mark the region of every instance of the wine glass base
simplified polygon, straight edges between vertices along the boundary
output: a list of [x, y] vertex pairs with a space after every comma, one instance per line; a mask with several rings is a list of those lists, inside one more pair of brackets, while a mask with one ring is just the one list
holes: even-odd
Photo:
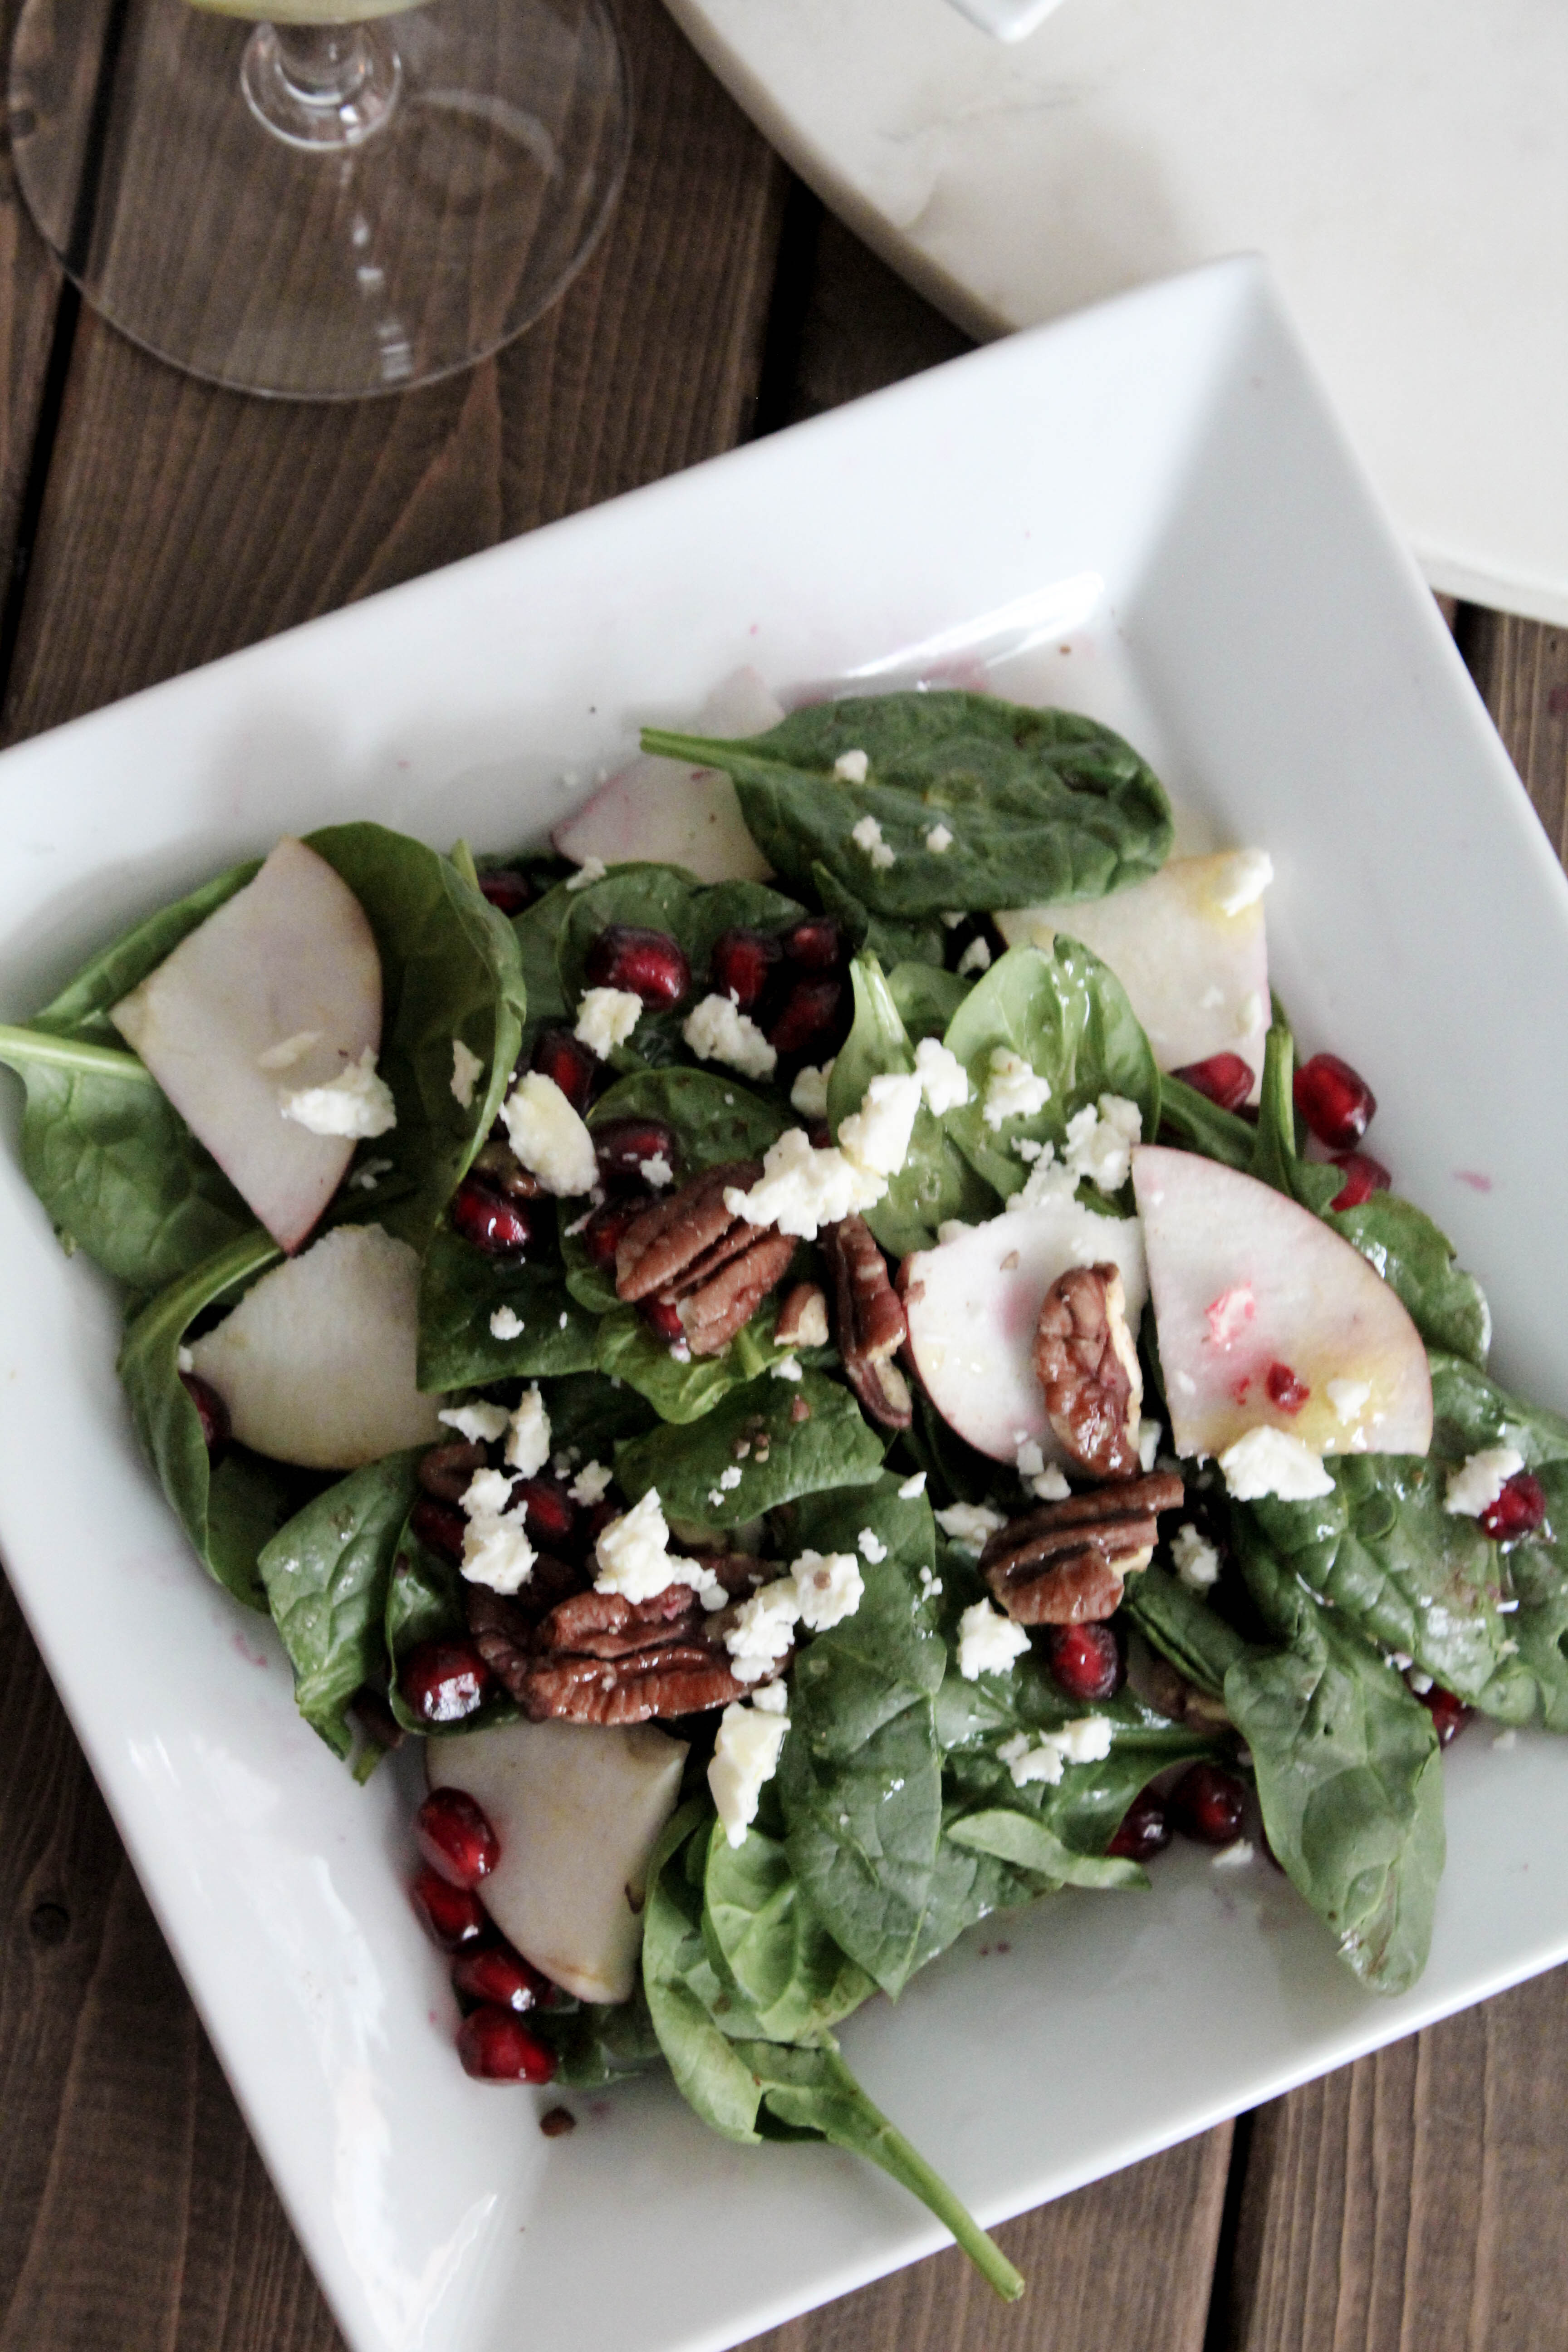
[[629, 142], [630, 106], [625, 58], [607, 0], [446, 0], [378, 19], [373, 27], [383, 59], [363, 118], [292, 136], [259, 119], [242, 79], [268, 58], [251, 23], [168, 0], [26, 0], [13, 50], [9, 105], [16, 176], [33, 218], [86, 300], [128, 337], [173, 364], [222, 385], [276, 397], [344, 399], [411, 389], [473, 363], [522, 331], [562, 291], [598, 242], [620, 187]]

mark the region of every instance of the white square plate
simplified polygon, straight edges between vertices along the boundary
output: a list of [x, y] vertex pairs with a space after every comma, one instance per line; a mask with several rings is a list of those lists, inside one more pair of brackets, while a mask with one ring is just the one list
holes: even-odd
[[[1021, 698], [1057, 699], [1121, 725], [1218, 836], [1270, 847], [1273, 970], [1309, 1048], [1331, 1044], [1368, 1073], [1381, 1099], [1375, 1146], [1491, 1288], [1503, 1380], [1568, 1405], [1568, 1257], [1556, 1242], [1568, 1123], [1568, 889], [1431, 603], [1344, 446], [1258, 265], [1223, 264], [1013, 341], [253, 649], [9, 752], [0, 761], [0, 1019], [26, 1014], [101, 938], [279, 832], [368, 814], [435, 840], [510, 846], [545, 824], [652, 719], [681, 719], [741, 661], [786, 694], [827, 680], [976, 676]], [[363, 1792], [299, 1720], [270, 1633], [203, 1579], [139, 1457], [113, 1379], [116, 1304], [89, 1265], [62, 1258], [9, 1150], [0, 1154], [0, 1541], [24, 1606], [297, 2229], [356, 2352], [698, 2352], [740, 2340], [932, 2248], [941, 2233], [875, 2172], [819, 2148], [738, 2149], [707, 2134], [660, 2080], [577, 2100], [575, 2135], [546, 2142], [533, 2095], [474, 2086], [458, 2070], [445, 1973], [408, 1913], [408, 1776], [384, 1771]], [[988, 2221], [1056, 2196], [1568, 1954], [1568, 1749], [1539, 1738], [1498, 1753], [1479, 1727], [1447, 1763], [1450, 1859], [1425, 1982], [1392, 2004], [1363, 1994], [1293, 1894], [1266, 1864], [1215, 1874], [1194, 1848], [1164, 1857], [1150, 1896], [1063, 1896], [978, 1935], [845, 2034], [866, 2086]]]

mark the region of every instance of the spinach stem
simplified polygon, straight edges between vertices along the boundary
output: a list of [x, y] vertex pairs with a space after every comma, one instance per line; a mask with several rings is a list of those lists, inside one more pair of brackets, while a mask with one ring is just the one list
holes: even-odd
[[130, 1052], [91, 1045], [30, 1027], [0, 1024], [0, 1061], [17, 1067], [28, 1064], [138, 1082], [153, 1087], [156, 1081], [140, 1058]]

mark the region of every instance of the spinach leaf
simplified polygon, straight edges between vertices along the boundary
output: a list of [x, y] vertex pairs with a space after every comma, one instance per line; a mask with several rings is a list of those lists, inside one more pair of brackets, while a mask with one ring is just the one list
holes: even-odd
[[[933, 1245], [938, 1223], [952, 1217], [977, 1223], [994, 1213], [998, 1203], [990, 1186], [976, 1173], [922, 1098], [916, 1115], [908, 1156], [882, 1199], [865, 1213], [867, 1222], [882, 1248], [898, 1256]], [[910, 1074], [914, 1070], [914, 1051], [888, 982], [874, 957], [861, 955], [852, 965], [855, 1013], [851, 1033], [833, 1063], [826, 1111], [835, 1138], [844, 1119], [858, 1110], [871, 1078], [883, 1074]]]
[[510, 920], [518, 946], [526, 997], [526, 1017], [522, 1042], [531, 1047], [541, 1027], [563, 1024], [568, 1020], [568, 1004], [561, 985], [558, 959], [561, 937], [573, 906], [573, 894], [561, 883]]
[[928, 1037], [942, 1037], [974, 983], [968, 979], [924, 962], [903, 961], [896, 964], [888, 971], [888, 987], [900, 1016], [912, 1042], [918, 1043]]
[[584, 1461], [594, 1459], [609, 1465], [616, 1442], [637, 1436], [657, 1426], [658, 1415], [643, 1398], [627, 1386], [617, 1389], [593, 1372], [551, 1380], [542, 1390], [551, 1425], [552, 1452], [557, 1454], [574, 1453]]
[[793, 2042], [816, 2042], [875, 1990], [872, 1981], [833, 1941], [797, 1884], [783, 1844], [753, 1827], [733, 1849], [717, 1821], [710, 1832], [704, 1884], [703, 1927], [710, 1959], [718, 1974], [740, 1994], [757, 2038]]
[[1471, 1453], [1506, 1444], [1517, 1449], [1531, 1470], [1568, 1459], [1568, 1420], [1550, 1410], [1524, 1402], [1500, 1388], [1471, 1361], [1434, 1349], [1430, 1351], [1435, 1423], [1433, 1451], [1458, 1464]]
[[630, 1999], [621, 2003], [576, 2002], [561, 1996], [529, 2016], [529, 2028], [556, 2053], [556, 2084], [563, 2088], [592, 2089], [606, 2087], [653, 2066], [663, 2055], [640, 1982]]
[[355, 1742], [345, 1709], [358, 1689], [386, 1665], [384, 1622], [386, 1592], [397, 1540], [416, 1496], [417, 1451], [392, 1454], [357, 1470], [307, 1505], [261, 1549], [258, 1568], [275, 1624], [293, 1667], [296, 1701], [301, 1714], [339, 1757], [348, 1758]]
[[[405, 1518], [396, 1538], [390, 1575], [384, 1586], [384, 1650], [391, 1667], [390, 1706], [397, 1721], [405, 1730], [426, 1737], [432, 1727], [405, 1706], [397, 1685], [400, 1670], [410, 1652], [422, 1642], [468, 1640], [468, 1623], [464, 1584], [458, 1567], [426, 1546]], [[443, 1737], [481, 1729], [517, 1719], [519, 1710], [509, 1696], [498, 1689], [471, 1715], [458, 1722], [440, 1727]]]
[[1276, 1003], [1273, 1022], [1267, 1038], [1255, 1143], [1248, 1173], [1316, 1213], [1322, 1213], [1344, 1185], [1342, 1172], [1332, 1165], [1305, 1160], [1299, 1150], [1293, 1093], [1293, 1036]]
[[946, 1829], [945, 1836], [956, 1845], [994, 1857], [1057, 1886], [1068, 1884], [1093, 1889], [1148, 1887], [1147, 1873], [1136, 1863], [1117, 1857], [1083, 1855], [1066, 1845], [1044, 1822], [1025, 1811], [1005, 1806], [963, 1813]]
[[874, 913], [820, 861], [812, 866], [811, 879], [823, 909], [840, 924], [854, 952], [865, 951], [876, 955], [887, 969], [905, 962], [940, 969], [945, 963], [949, 933], [937, 915], [900, 921]]
[[1216, 1105], [1176, 1076], [1165, 1071], [1161, 1077], [1161, 1122], [1176, 1144], [1244, 1173], [1251, 1171], [1258, 1130], [1247, 1121]]
[[878, 1480], [885, 1441], [864, 1419], [849, 1390], [818, 1373], [805, 1370], [798, 1381], [768, 1381], [724, 1397], [693, 1427], [665, 1427], [616, 1447], [616, 1481], [632, 1502], [655, 1486], [668, 1517], [724, 1529], [752, 1520], [780, 1505], [828, 1489], [864, 1485]]
[[[1119, 982], [1106, 966], [1077, 942], [1058, 934], [1049, 952], [1025, 945], [1007, 950], [979, 981], [952, 1019], [944, 1042], [969, 1072], [971, 1100], [946, 1117], [947, 1131], [975, 1169], [1005, 1200], [1022, 1187], [1028, 1171], [1014, 1147], [1021, 1140], [1049, 1141], [1061, 1150], [1069, 1118], [1107, 1092], [1136, 1102], [1146, 1138], [1157, 1132], [1162, 1086], [1151, 1048]], [[999, 1048], [1018, 1053], [1051, 1087], [1045, 1107], [1032, 1117], [1009, 1118], [999, 1129], [986, 1123], [984, 1100], [993, 1075], [991, 1056]]]
[[1227, 1669], [1246, 1654], [1247, 1643], [1215, 1611], [1157, 1560], [1126, 1584], [1124, 1607], [1152, 1646], [1191, 1683], [1212, 1697], [1221, 1697]]
[[773, 1339], [779, 1301], [774, 1297], [765, 1300], [721, 1354], [712, 1357], [676, 1356], [668, 1343], [653, 1331], [635, 1307], [622, 1307], [598, 1322], [598, 1369], [613, 1380], [624, 1381], [652, 1404], [662, 1421], [674, 1425], [695, 1423], [790, 1352]]
[[252, 858], [226, 870], [174, 903], [160, 908], [96, 954], [55, 998], [34, 1017], [33, 1025], [63, 1037], [114, 1047], [123, 1043], [108, 1012], [169, 956], [185, 937], [255, 877], [262, 860]]
[[1255, 1528], [1242, 1525], [1241, 1553], [1248, 1588], [1284, 1647], [1249, 1652], [1226, 1673], [1225, 1705], [1250, 1750], [1269, 1845], [1286, 1872], [1333, 1935], [1342, 1956], [1369, 1988], [1392, 1994], [1409, 1989], [1425, 1966], [1445, 1848], [1440, 1757], [1432, 1718], [1396, 1674], [1335, 1612], [1325, 1611], [1273, 1556]]
[[[953, 909], [988, 909], [1101, 896], [1154, 873], [1169, 853], [1173, 834], [1167, 796], [1149, 768], [1120, 737], [1090, 719], [958, 691], [939, 690], [845, 698], [797, 710], [763, 736], [732, 742], [645, 730], [643, 749], [721, 768], [734, 779], [746, 824], [776, 873], [802, 887], [818, 860], [876, 914], [904, 919]], [[876, 818], [894, 861], [879, 867], [851, 836], [865, 816]], [[836, 761], [858, 750], [869, 761], [865, 782], [849, 782], [835, 773]], [[926, 840], [940, 823], [952, 834], [951, 845], [939, 853]]]
[[1457, 1265], [1452, 1244], [1430, 1218], [1415, 1205], [1385, 1191], [1360, 1206], [1342, 1212], [1324, 1211], [1324, 1221], [1354, 1246], [1373, 1265], [1399, 1297], [1429, 1349], [1441, 1349], [1484, 1369], [1490, 1342], [1490, 1314], [1485, 1295], [1477, 1280]]
[[[447, 1225], [441, 1225], [431, 1241], [420, 1272], [418, 1377], [420, 1388], [435, 1393], [514, 1377], [537, 1378], [589, 1370], [597, 1361], [598, 1325], [568, 1288], [562, 1268], [554, 1263], [492, 1258]], [[503, 1309], [518, 1318], [523, 1328], [512, 1339], [497, 1338], [489, 1318]]]

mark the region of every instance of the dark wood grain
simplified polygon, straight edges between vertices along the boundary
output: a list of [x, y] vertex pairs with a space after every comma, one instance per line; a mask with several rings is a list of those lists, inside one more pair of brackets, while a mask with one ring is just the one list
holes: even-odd
[[[26, 214], [17, 188], [8, 148], [0, 134], [0, 633], [19, 609], [18, 540], [26, 511], [63, 280]], [[21, 0], [5, 0], [0, 10], [0, 56], [8, 57]]]

